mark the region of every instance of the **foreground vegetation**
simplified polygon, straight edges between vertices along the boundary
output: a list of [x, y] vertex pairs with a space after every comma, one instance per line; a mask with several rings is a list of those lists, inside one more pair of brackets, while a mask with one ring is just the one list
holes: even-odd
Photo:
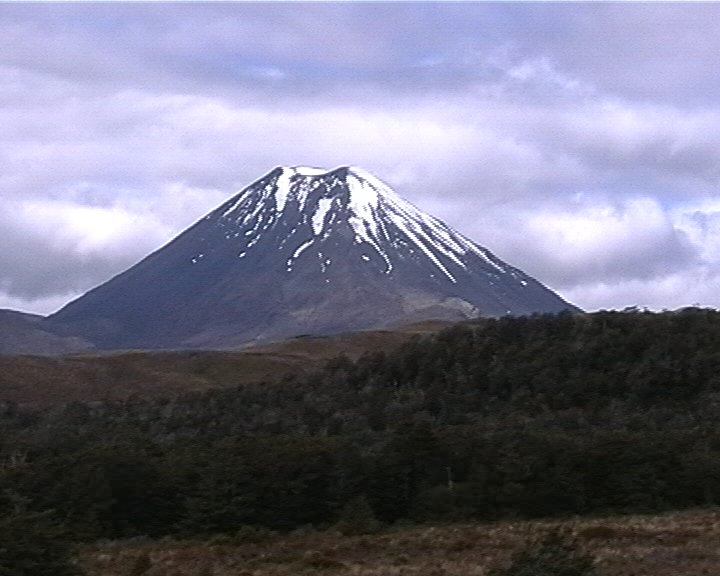
[[[294, 576], [298, 574], [348, 576], [485, 576], [492, 574], [511, 576], [512, 557], [529, 549], [528, 544], [557, 527], [569, 530], [574, 536], [580, 553], [593, 557], [593, 572], [598, 576], [698, 576], [716, 574], [720, 559], [717, 543], [720, 539], [720, 513], [716, 511], [691, 511], [653, 516], [631, 516], [568, 520], [563, 522], [519, 521], [408, 527], [399, 527], [376, 534], [344, 536], [334, 532], [318, 532], [306, 529], [283, 535], [242, 530], [236, 535], [205, 540], [153, 540], [143, 539], [88, 545], [81, 550], [80, 563], [89, 576], [195, 576], [209, 574], [216, 576]], [[537, 571], [514, 573], [541, 576], [546, 573]], [[551, 574], [585, 574], [559, 571]]]
[[720, 314], [709, 310], [689, 309], [664, 315], [637, 312], [505, 318], [457, 326], [432, 337], [415, 337], [391, 351], [370, 353], [355, 361], [338, 356], [319, 371], [288, 377], [274, 384], [242, 384], [242, 375], [227, 374], [227, 387], [168, 398], [85, 404], [76, 402], [45, 411], [31, 411], [7, 402], [0, 415], [0, 511], [7, 516], [21, 512], [29, 519], [39, 514], [77, 543], [145, 536], [181, 539], [236, 538], [241, 527], [285, 533], [300, 529], [337, 529], [348, 535], [407, 522], [435, 523], [639, 513], [718, 505], [720, 495]]

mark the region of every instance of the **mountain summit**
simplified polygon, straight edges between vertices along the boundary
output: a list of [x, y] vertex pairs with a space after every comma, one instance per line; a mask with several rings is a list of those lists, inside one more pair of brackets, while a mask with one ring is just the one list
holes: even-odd
[[516, 315], [577, 309], [526, 274], [404, 200], [379, 179], [358, 168], [348, 167], [326, 170], [307, 167], [278, 167], [221, 205], [161, 249], [119, 275], [76, 300], [48, 319], [52, 325], [87, 338], [102, 348], [214, 348], [235, 346], [252, 341], [380, 327], [428, 319], [460, 320], [480, 316]]

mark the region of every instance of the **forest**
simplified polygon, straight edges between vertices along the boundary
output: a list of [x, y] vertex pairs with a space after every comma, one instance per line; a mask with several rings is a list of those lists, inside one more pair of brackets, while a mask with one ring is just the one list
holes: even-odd
[[[123, 402], [69, 403], [48, 409], [29, 409], [6, 401], [0, 407], [0, 534], [14, 543], [2, 552], [22, 559], [29, 544], [17, 541], [18, 525], [27, 538], [60, 544], [140, 536], [204, 537], [252, 529], [285, 532], [302, 527], [362, 531], [389, 524], [552, 517], [672, 510], [720, 504], [720, 312], [690, 307], [676, 312], [651, 313], [639, 310], [484, 319], [457, 325], [432, 336], [415, 337], [393, 350], [366, 354], [354, 362], [340, 355], [315, 373], [289, 377], [274, 384], [245, 384], [161, 399], [136, 397]], [[27, 574], [64, 574], [59, 567]]]

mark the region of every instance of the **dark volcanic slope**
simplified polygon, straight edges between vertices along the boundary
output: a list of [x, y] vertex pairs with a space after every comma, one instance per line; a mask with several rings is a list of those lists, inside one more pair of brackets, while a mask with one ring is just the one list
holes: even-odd
[[102, 348], [128, 348], [229, 347], [252, 341], [380, 327], [431, 318], [458, 320], [484, 315], [517, 315], [575, 309], [549, 289], [435, 219], [399, 198], [389, 187], [362, 170], [345, 167], [330, 171], [307, 168], [277, 168], [245, 189], [165, 246], [122, 274], [71, 303], [48, 320], [51, 325], [88, 338]]

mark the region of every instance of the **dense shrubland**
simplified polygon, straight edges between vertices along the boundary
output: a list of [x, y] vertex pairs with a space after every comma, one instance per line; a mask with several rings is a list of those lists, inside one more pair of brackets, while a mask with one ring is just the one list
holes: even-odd
[[0, 510], [7, 518], [19, 498], [29, 519], [35, 513], [80, 541], [137, 536], [235, 534], [240, 530], [291, 530], [302, 526], [339, 527], [351, 534], [373, 529], [380, 523], [540, 517], [675, 509], [720, 503], [720, 313], [690, 308], [677, 312], [657, 314], [636, 311], [494, 319], [456, 326], [433, 337], [418, 337], [390, 352], [369, 354], [354, 362], [340, 356], [315, 374], [293, 377], [271, 385], [245, 385], [162, 400], [136, 399], [119, 404], [70, 404], [44, 412], [29, 412], [7, 403], [0, 412], [1, 439]]

